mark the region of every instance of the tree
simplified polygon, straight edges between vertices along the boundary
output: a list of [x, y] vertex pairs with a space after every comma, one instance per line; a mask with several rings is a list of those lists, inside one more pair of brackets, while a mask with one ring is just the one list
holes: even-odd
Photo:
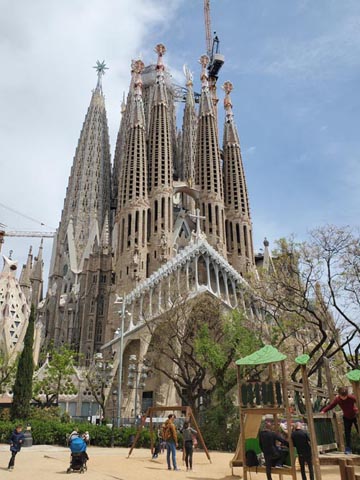
[[65, 345], [57, 349], [51, 346], [45, 363], [38, 372], [34, 380], [33, 399], [40, 407], [49, 407], [58, 404], [60, 394], [67, 395], [76, 394], [77, 390], [73, 382], [73, 377], [76, 373], [74, 366], [74, 359], [77, 353]]
[[[265, 313], [268, 325], [268, 341], [276, 346], [296, 354], [308, 353], [312, 360], [309, 377], [321, 368], [323, 358], [326, 357], [338, 363], [340, 354], [350, 368], [359, 368], [360, 330], [359, 316], [360, 312], [360, 255], [359, 238], [348, 228], [340, 228], [333, 225], [314, 229], [306, 242], [298, 243], [292, 238], [279, 240], [277, 250], [274, 255], [275, 261], [275, 269], [261, 272], [260, 279], [253, 277], [251, 284]], [[293, 380], [299, 380], [299, 367], [295, 367], [291, 375]]]
[[211, 448], [219, 448], [227, 450], [233, 448], [234, 438], [238, 436], [238, 429], [237, 410], [234, 404], [234, 388], [237, 382], [236, 368], [235, 361], [240, 358], [250, 354], [262, 346], [262, 342], [258, 330], [254, 328], [253, 321], [248, 319], [244, 311], [236, 309], [221, 316], [220, 320], [212, 325], [202, 324], [196, 337], [195, 344], [197, 355], [206, 369], [208, 380], [211, 386], [208, 391], [210, 406], [202, 423], [203, 432], [211, 439]]
[[219, 321], [221, 314], [221, 305], [219, 299], [206, 295], [192, 299], [184, 295], [180, 296], [175, 295], [168, 310], [157, 320], [146, 321], [148, 331], [151, 342], [148, 350], [147, 359], [151, 361], [152, 367], [172, 381], [177, 392], [183, 403], [191, 407], [195, 413], [205, 388], [204, 384], [207, 372], [206, 368], [197, 354], [195, 347], [195, 339], [202, 325], [212, 325]]
[[198, 357], [207, 370], [209, 381], [213, 386], [213, 391], [216, 395], [218, 402], [221, 402], [237, 383], [236, 374], [235, 361], [239, 358], [246, 356], [252, 353], [263, 346], [262, 340], [256, 329], [254, 329], [253, 321], [246, 317], [245, 312], [238, 309], [235, 309], [230, 312], [221, 316], [220, 320], [213, 324], [205, 324], [201, 326], [195, 340], [195, 347]]
[[101, 411], [101, 418], [105, 418], [105, 412], [107, 397], [106, 393], [109, 387], [113, 378], [113, 364], [107, 360], [103, 359], [102, 354], [95, 354], [95, 359], [85, 373], [85, 377], [86, 379], [91, 393], [100, 407]]
[[18, 360], [8, 356], [7, 354], [0, 350], [0, 393], [5, 393], [8, 389], [13, 387], [15, 380], [17, 370]]
[[34, 334], [35, 312], [34, 306], [32, 305], [27, 329], [24, 340], [24, 347], [19, 359], [13, 391], [13, 402], [11, 408], [11, 419], [27, 419], [30, 413], [30, 403], [32, 396], [32, 386], [34, 366], [33, 357], [33, 344]]

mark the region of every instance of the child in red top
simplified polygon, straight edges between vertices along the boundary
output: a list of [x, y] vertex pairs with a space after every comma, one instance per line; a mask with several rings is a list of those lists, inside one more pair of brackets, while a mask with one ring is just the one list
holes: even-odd
[[346, 442], [345, 454], [352, 454], [351, 445], [351, 430], [353, 423], [358, 433], [359, 433], [358, 425], [356, 416], [358, 412], [358, 409], [356, 405], [356, 400], [355, 396], [349, 394], [347, 387], [339, 387], [338, 394], [330, 404], [321, 410], [321, 413], [325, 413], [334, 408], [337, 404], [342, 409], [343, 413], [343, 418], [345, 434], [345, 444]]

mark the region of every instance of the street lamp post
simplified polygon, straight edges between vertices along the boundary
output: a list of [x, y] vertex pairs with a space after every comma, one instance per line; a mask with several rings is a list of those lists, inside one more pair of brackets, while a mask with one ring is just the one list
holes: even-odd
[[112, 393], [113, 406], [112, 413], [113, 414], [112, 423], [111, 442], [111, 446], [113, 449], [114, 445], [114, 436], [115, 418], [116, 400], [118, 395], [118, 391], [117, 390], [113, 390]]
[[134, 415], [136, 421], [137, 416], [138, 398], [138, 390], [143, 390], [145, 386], [145, 381], [148, 376], [149, 367], [145, 358], [143, 361], [143, 364], [140, 369], [139, 362], [136, 355], [130, 355], [129, 359], [128, 376], [128, 382], [127, 384], [129, 388], [135, 389]]
[[117, 412], [118, 424], [119, 428], [121, 424], [121, 418], [122, 396], [122, 382], [123, 360], [123, 356], [124, 342], [123, 344], [124, 336], [124, 330], [125, 316], [126, 314], [131, 315], [131, 313], [126, 311], [126, 300], [124, 294], [124, 298], [118, 297], [115, 303], [121, 303], [122, 306], [121, 311], [121, 328], [117, 330], [117, 334], [121, 335], [120, 340], [119, 356], [118, 377], [118, 393], [117, 391], [118, 399], [118, 410]]

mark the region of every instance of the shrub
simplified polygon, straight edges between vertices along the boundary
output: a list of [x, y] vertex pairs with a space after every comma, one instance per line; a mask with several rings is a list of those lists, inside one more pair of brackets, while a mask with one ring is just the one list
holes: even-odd
[[[129, 440], [131, 435], [136, 435], [136, 429], [133, 427], [124, 427], [111, 429], [105, 425], [96, 425], [84, 423], [62, 423], [61, 420], [49, 420], [43, 421], [37, 418], [33, 418], [30, 423], [33, 440], [33, 445], [45, 444], [66, 446], [68, 437], [71, 432], [76, 429], [81, 434], [87, 431], [89, 432], [91, 445], [106, 447], [110, 447], [112, 442], [112, 433], [114, 436], [114, 446], [129, 447]], [[0, 443], [7, 443], [16, 424], [21, 422], [0, 421]], [[137, 443], [136, 447], [150, 448], [150, 433], [148, 429], [143, 429]]]

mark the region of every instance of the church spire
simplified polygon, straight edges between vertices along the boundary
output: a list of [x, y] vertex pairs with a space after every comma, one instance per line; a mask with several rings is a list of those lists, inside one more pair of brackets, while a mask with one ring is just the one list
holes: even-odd
[[184, 176], [186, 181], [191, 185], [195, 185], [195, 165], [196, 143], [196, 139], [197, 117], [195, 107], [195, 101], [193, 87], [193, 79], [192, 74], [188, 68], [184, 65], [184, 71], [186, 78], [186, 85], [187, 89], [186, 100], [183, 119], [182, 149], [184, 169]]
[[32, 303], [36, 309], [43, 296], [43, 268], [44, 264], [43, 259], [43, 238], [41, 240], [37, 257], [35, 257], [30, 279], [31, 279], [32, 289]]
[[32, 246], [30, 246], [28, 254], [27, 261], [25, 265], [23, 265], [19, 280], [20, 287], [24, 294], [26, 298], [28, 304], [30, 307], [31, 301], [31, 273], [33, 265], [33, 261]]
[[173, 149], [171, 129], [171, 115], [169, 109], [167, 90], [165, 83], [163, 57], [166, 51], [165, 45], [159, 44], [154, 48], [158, 56], [156, 68], [156, 76], [154, 94], [150, 115], [148, 150], [149, 174], [149, 197], [150, 203], [149, 228], [149, 238], [151, 245], [149, 252], [149, 274], [156, 270], [162, 263], [169, 259], [172, 253], [173, 204], [172, 206], [173, 188]]
[[254, 266], [254, 260], [252, 234], [252, 228], [245, 174], [241, 154], [239, 138], [233, 115], [232, 104], [230, 95], [233, 88], [232, 82], [226, 81], [223, 86], [225, 93], [224, 105], [225, 111], [225, 120], [223, 141], [224, 163], [224, 177], [225, 193], [227, 244], [227, 250], [229, 254], [229, 259], [232, 264], [239, 272], [244, 273]]
[[[59, 242], [63, 242], [67, 233], [70, 217], [72, 218], [74, 243], [76, 250], [75, 263], [70, 266], [74, 269], [80, 268], [83, 262], [83, 255], [86, 249], [91, 231], [96, 232], [92, 220], [97, 217], [98, 221], [97, 231], [101, 231], [107, 213], [110, 207], [110, 148], [105, 103], [101, 80], [107, 68], [104, 62], [98, 62], [95, 67], [97, 71], [97, 84], [92, 96], [91, 100], [80, 135], [72, 167], [59, 230]], [[93, 244], [94, 238], [89, 241]]]
[[147, 228], [148, 195], [147, 190], [147, 158], [146, 131], [142, 93], [142, 80], [141, 75], [145, 65], [140, 59], [132, 63], [133, 89], [133, 94], [130, 100], [129, 125], [127, 131], [124, 149], [124, 157], [121, 165], [119, 197], [119, 208], [116, 219], [118, 235], [116, 258], [118, 262], [120, 284], [123, 289], [132, 287], [140, 280], [146, 278]]
[[202, 89], [200, 99], [198, 126], [196, 160], [196, 183], [200, 188], [200, 207], [202, 216], [206, 217], [204, 224], [204, 231], [210, 243], [224, 256], [226, 256], [225, 241], [223, 186], [220, 152], [218, 142], [218, 134], [216, 118], [215, 118], [212, 99], [209, 90], [208, 78], [206, 68], [209, 61], [208, 56], [204, 55], [200, 59], [202, 70], [201, 75]]
[[49, 280], [49, 288], [47, 298], [49, 302], [50, 321], [48, 327], [47, 335], [53, 339], [55, 344], [62, 342], [72, 342], [70, 325], [75, 322], [73, 305], [75, 295], [79, 294], [79, 274], [83, 269], [85, 262], [94, 251], [94, 246], [99, 245], [101, 232], [106, 218], [109, 214], [110, 208], [110, 190], [111, 174], [110, 147], [106, 112], [102, 84], [102, 78], [107, 68], [104, 62], [97, 62], [97, 84], [92, 93], [91, 99], [81, 131], [72, 166], [61, 218], [53, 249], [53, 266]]

